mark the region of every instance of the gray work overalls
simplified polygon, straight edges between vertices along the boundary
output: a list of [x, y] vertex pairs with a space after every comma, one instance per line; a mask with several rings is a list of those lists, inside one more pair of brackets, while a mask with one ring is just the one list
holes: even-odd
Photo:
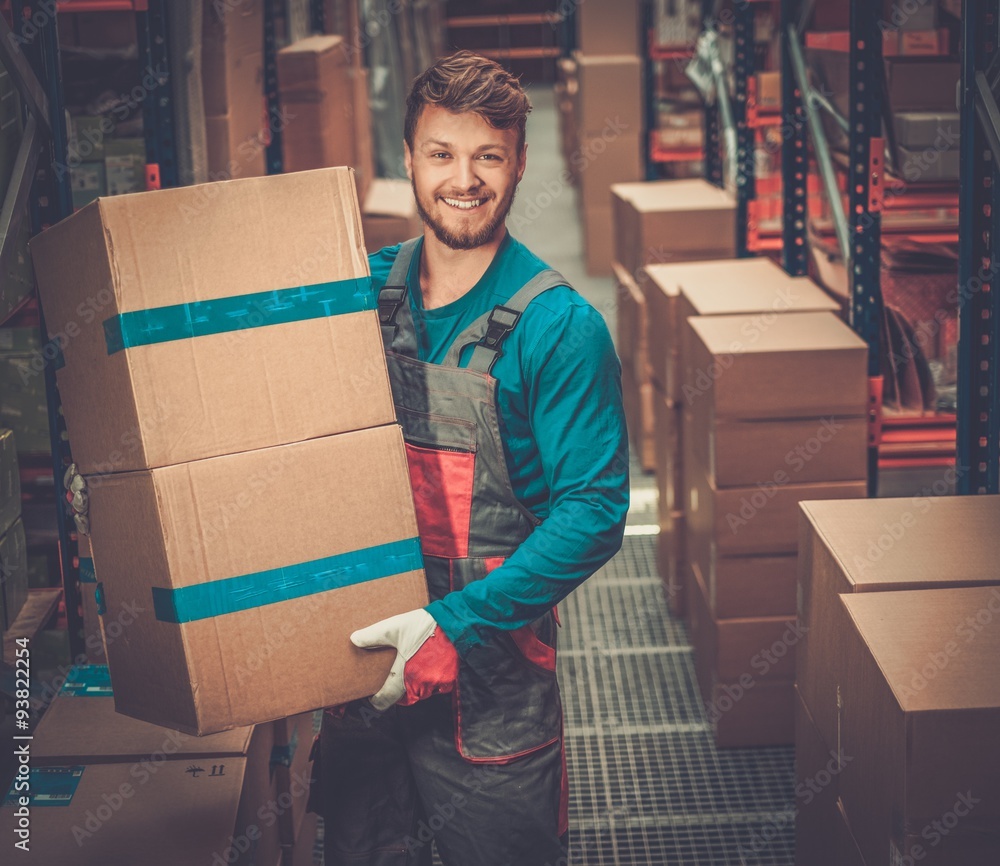
[[[395, 866], [430, 863], [431, 835], [446, 866], [556, 866], [565, 862], [566, 784], [561, 705], [555, 671], [556, 617], [552, 611], [516, 631], [493, 630], [461, 660], [455, 690], [408, 707], [396, 706], [379, 716], [364, 701], [351, 704], [341, 719], [325, 713], [320, 749], [326, 864]], [[378, 296], [379, 315], [398, 420], [404, 435], [430, 596], [433, 601], [482, 578], [514, 552], [539, 522], [515, 497], [510, 481], [497, 417], [496, 382], [490, 373], [506, 339], [530, 301], [546, 290], [567, 283], [556, 271], [542, 271], [505, 303], [481, 317], [458, 336], [441, 365], [418, 361], [417, 340], [405, 284], [417, 240], [404, 243]], [[457, 367], [461, 350], [476, 342], [468, 368]]]

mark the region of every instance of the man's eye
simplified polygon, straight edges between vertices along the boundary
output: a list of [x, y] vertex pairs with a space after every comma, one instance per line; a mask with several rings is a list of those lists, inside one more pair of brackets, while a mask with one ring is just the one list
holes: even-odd
[[444, 152], [440, 152], [432, 154], [432, 158], [434, 159], [441, 158], [448, 158], [448, 154]]
[[501, 157], [495, 154], [483, 154], [481, 158], [488, 160], [500, 161]]

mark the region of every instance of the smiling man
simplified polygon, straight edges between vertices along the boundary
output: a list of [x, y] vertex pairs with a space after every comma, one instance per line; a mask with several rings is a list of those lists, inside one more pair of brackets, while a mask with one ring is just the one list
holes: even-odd
[[552, 866], [566, 862], [567, 796], [561, 702], [556, 673], [556, 605], [619, 550], [628, 503], [628, 457], [618, 362], [605, 322], [598, 312], [506, 230], [505, 221], [526, 166], [525, 126], [530, 103], [516, 79], [495, 63], [467, 51], [442, 59], [416, 79], [406, 103], [405, 162], [424, 224], [423, 236], [373, 254], [371, 265], [393, 394], [406, 443], [431, 602], [427, 607], [375, 623], [351, 636], [360, 648], [394, 647], [396, 660], [384, 686], [372, 699], [324, 713], [319, 753], [327, 864], [430, 864], [432, 837], [446, 866]]

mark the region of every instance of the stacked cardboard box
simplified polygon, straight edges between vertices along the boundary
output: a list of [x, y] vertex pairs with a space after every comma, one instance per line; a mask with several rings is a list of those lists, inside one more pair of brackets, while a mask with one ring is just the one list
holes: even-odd
[[653, 431], [660, 504], [658, 550], [659, 571], [666, 584], [671, 609], [677, 616], [684, 613], [685, 556], [684, 552], [682, 447], [683, 365], [681, 346], [686, 317], [743, 313], [760, 313], [757, 325], [777, 312], [835, 310], [837, 305], [809, 279], [791, 278], [768, 259], [747, 259], [646, 266], [642, 271], [642, 286], [647, 308], [649, 379], [653, 386], [654, 419]]
[[[997, 653], [988, 628], [1000, 611], [1000, 579], [994, 566], [1000, 551], [1000, 497], [919, 497], [903, 499], [801, 503], [798, 614], [802, 638], [796, 648], [797, 734], [796, 742], [798, 787], [818, 794], [800, 802], [797, 833], [800, 862], [840, 866], [830, 855], [839, 824], [837, 800], [869, 862], [881, 862], [890, 845], [916, 862], [983, 863], [995, 859], [961, 841], [963, 826], [975, 832], [997, 822], [995, 786], [992, 813], [976, 808], [973, 820], [959, 822], [947, 840], [930, 829], [923, 839], [896, 835], [896, 829], [920, 834], [931, 819], [948, 820], [949, 804], [934, 812], [927, 799], [936, 795], [938, 803], [968, 790], [977, 778], [943, 782], [941, 773], [925, 773], [928, 748], [939, 770], [961, 759], [941, 753], [961, 741], [996, 775], [995, 737], [985, 746], [970, 739], [978, 729], [971, 719], [1000, 704], [995, 678], [991, 704], [969, 691], [989, 683], [996, 666], [978, 653]], [[922, 726], [933, 717], [966, 725], [958, 737]], [[893, 726], [909, 724], [912, 740]], [[918, 856], [911, 845], [922, 844], [927, 852]]]
[[636, 0], [620, 3], [609, 0], [596, 0], [580, 5], [576, 12], [578, 31], [578, 50], [574, 55], [576, 79], [576, 101], [572, 112], [576, 125], [572, 152], [568, 155], [569, 171], [578, 184], [585, 253], [588, 273], [605, 276], [612, 272], [612, 213], [610, 191], [612, 184], [639, 181], [642, 177], [643, 85], [639, 17], [639, 4]]
[[[75, 325], [57, 376], [74, 456], [89, 484], [91, 539], [100, 577], [103, 622], [118, 711], [181, 730], [203, 733], [279, 718], [369, 694], [383, 681], [390, 659], [354, 649], [347, 636], [357, 627], [425, 603], [426, 595], [406, 459], [393, 405], [362, 240], [352, 170], [327, 169], [220, 183], [208, 190], [195, 186], [102, 199], [33, 239], [41, 298], [51, 329]], [[127, 631], [127, 639], [111, 641], [111, 626]]]
[[576, 61], [569, 56], [558, 60], [556, 65], [557, 77], [555, 84], [556, 105], [558, 113], [560, 148], [564, 163], [569, 174], [571, 182], [576, 185], [579, 181], [579, 173], [578, 158], [574, 157], [579, 148], [576, 109], [579, 84]]
[[[793, 742], [794, 652], [801, 635], [794, 618], [798, 503], [812, 498], [853, 499], [866, 496], [867, 346], [831, 312], [773, 312], [793, 297], [820, 291], [806, 281], [772, 289], [772, 311], [757, 315], [701, 315], [687, 318], [682, 346], [684, 520], [688, 606], [699, 683], [715, 724], [718, 745], [735, 746]], [[682, 319], [695, 303], [708, 313], [714, 303], [738, 304], [740, 290], [753, 297], [752, 280], [726, 291], [697, 291], [681, 284]]]
[[281, 104], [288, 120], [283, 129], [284, 171], [298, 171], [333, 166], [350, 166], [356, 169], [360, 201], [364, 199], [374, 175], [373, 150], [371, 139], [371, 123], [366, 69], [355, 66], [341, 36], [317, 35], [296, 42], [278, 52], [278, 78]]
[[[161, 864], [205, 862], [278, 864], [284, 846], [293, 846], [304, 821], [308, 779], [308, 754], [312, 731], [312, 713], [198, 738], [115, 713], [109, 670], [103, 666], [72, 667], [65, 683], [36, 726], [32, 747], [32, 805], [39, 806], [58, 795], [60, 809], [32, 808], [31, 851], [37, 862], [61, 862], [66, 857], [83, 864], [118, 862], [127, 852], [143, 850], [143, 862]], [[0, 809], [0, 823], [14, 834], [16, 802]], [[303, 781], [289, 788], [289, 764]]]
[[263, 0], [242, 0], [238, 3], [204, 4], [202, 46], [202, 76], [209, 177], [213, 180], [262, 176], [266, 174], [266, 149], [269, 139], [264, 86], [264, 29]]
[[418, 213], [411, 183], [407, 180], [391, 179], [376, 179], [371, 184], [362, 205], [362, 228], [367, 251], [372, 254], [384, 247], [391, 246], [422, 234], [422, 222]]

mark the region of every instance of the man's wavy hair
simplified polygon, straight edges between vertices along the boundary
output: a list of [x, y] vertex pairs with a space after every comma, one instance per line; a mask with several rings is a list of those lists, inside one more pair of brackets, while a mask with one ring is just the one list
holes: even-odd
[[518, 133], [518, 153], [524, 148], [527, 115], [531, 110], [530, 101], [516, 78], [496, 62], [467, 50], [462, 50], [440, 59], [415, 79], [406, 101], [404, 139], [412, 151], [416, 126], [423, 106], [436, 105], [455, 113], [475, 112], [494, 128], [505, 130], [515, 128]]

